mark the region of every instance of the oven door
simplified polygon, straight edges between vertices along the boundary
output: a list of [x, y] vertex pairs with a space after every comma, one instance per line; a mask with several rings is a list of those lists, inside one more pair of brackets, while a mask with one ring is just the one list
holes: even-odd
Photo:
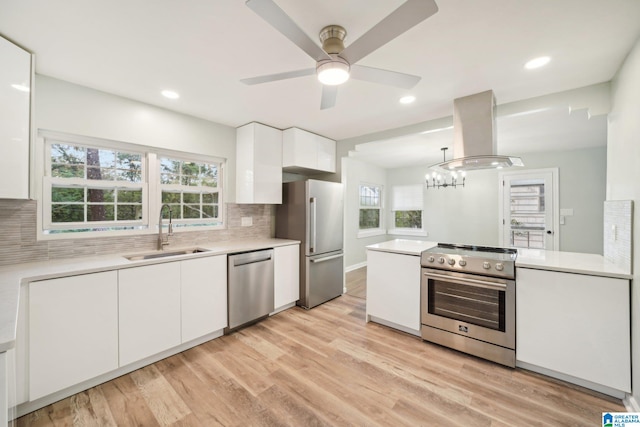
[[422, 324], [464, 336], [487, 342], [511, 349], [515, 349], [515, 281], [504, 279], [422, 268], [421, 291], [421, 316]]

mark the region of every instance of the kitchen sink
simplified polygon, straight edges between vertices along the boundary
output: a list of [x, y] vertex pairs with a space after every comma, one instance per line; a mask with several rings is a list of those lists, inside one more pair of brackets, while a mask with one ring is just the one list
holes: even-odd
[[124, 257], [131, 261], [136, 261], [153, 259], [184, 255], [191, 254], [199, 253], [208, 252], [208, 250], [199, 248], [189, 248], [187, 249], [183, 249], [172, 251], [164, 251], [162, 252], [158, 251], [149, 253], [130, 255]]

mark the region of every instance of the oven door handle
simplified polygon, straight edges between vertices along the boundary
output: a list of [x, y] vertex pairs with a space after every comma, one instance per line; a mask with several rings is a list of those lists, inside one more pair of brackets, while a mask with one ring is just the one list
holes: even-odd
[[424, 273], [424, 275], [430, 278], [434, 278], [444, 280], [451, 282], [461, 283], [483, 288], [501, 291], [506, 291], [507, 287], [506, 284], [484, 281], [475, 279], [456, 277], [434, 273]]

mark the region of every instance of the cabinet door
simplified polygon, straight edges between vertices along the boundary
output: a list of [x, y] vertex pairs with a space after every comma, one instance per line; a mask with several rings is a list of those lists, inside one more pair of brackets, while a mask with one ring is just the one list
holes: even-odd
[[236, 203], [264, 203], [277, 204], [282, 203], [282, 131], [257, 123], [251, 123], [237, 129], [236, 134]]
[[181, 343], [180, 286], [180, 262], [175, 262], [119, 270], [119, 341], [120, 367], [161, 352]]
[[323, 171], [334, 173], [336, 172], [336, 141], [323, 137], [317, 135], [317, 169]]
[[181, 261], [181, 302], [182, 324], [182, 339], [183, 343], [222, 329], [227, 326], [227, 268], [226, 255], [217, 256]]
[[274, 306], [276, 310], [288, 304], [295, 302], [299, 299], [299, 271], [300, 265], [299, 244], [284, 246], [274, 248]]
[[629, 280], [518, 268], [516, 275], [517, 280], [516, 303], [517, 329], [516, 360], [626, 392], [630, 392], [630, 331]]
[[28, 199], [29, 193], [29, 158], [30, 118], [31, 54], [1, 37], [0, 38], [0, 102], [0, 153], [0, 198], [21, 199]]
[[106, 272], [33, 282], [29, 286], [29, 400], [34, 400], [118, 368], [118, 304], [117, 271]]
[[366, 310], [367, 318], [373, 316], [409, 329], [412, 333], [419, 333], [420, 327], [420, 278], [421, 268], [419, 256], [406, 255], [368, 250], [367, 255], [367, 299]]

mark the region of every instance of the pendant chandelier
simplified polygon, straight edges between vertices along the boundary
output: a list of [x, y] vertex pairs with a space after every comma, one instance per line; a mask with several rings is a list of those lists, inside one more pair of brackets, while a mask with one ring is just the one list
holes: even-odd
[[[427, 188], [453, 187], [454, 188], [460, 186], [464, 187], [465, 183], [466, 175], [464, 171], [458, 173], [454, 171], [442, 173], [435, 171], [430, 174], [428, 172], [425, 176], [425, 180]], [[447, 147], [442, 147], [440, 151], [443, 151], [443, 161], [446, 161], [446, 155]]]

